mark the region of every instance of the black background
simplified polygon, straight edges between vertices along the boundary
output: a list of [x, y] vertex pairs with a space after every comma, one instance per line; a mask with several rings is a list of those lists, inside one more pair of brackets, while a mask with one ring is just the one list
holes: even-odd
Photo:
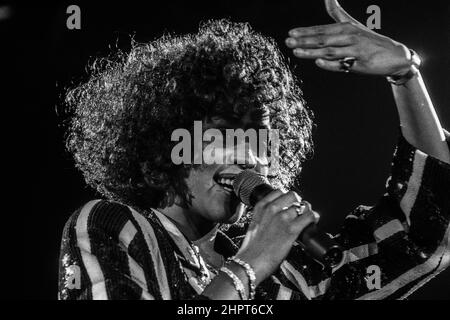
[[[384, 79], [364, 76], [336, 74], [320, 70], [310, 61], [299, 61], [283, 46], [287, 32], [291, 27], [333, 23], [326, 13], [322, 1], [313, 0], [279, 1], [219, 1], [201, 2], [168, 0], [159, 2], [102, 2], [62, 1], [56, 5], [41, 3], [28, 4], [6, 3], [12, 9], [10, 18], [0, 22], [2, 55], [2, 75], [6, 75], [1, 94], [4, 174], [4, 215], [15, 221], [3, 224], [4, 248], [10, 248], [16, 255], [4, 255], [10, 270], [1, 279], [13, 281], [13, 289], [7, 290], [8, 298], [57, 299], [57, 271], [60, 239], [63, 225], [71, 213], [85, 202], [98, 196], [84, 185], [81, 175], [74, 168], [70, 157], [64, 150], [62, 123], [66, 113], [60, 102], [64, 87], [86, 78], [85, 66], [92, 57], [108, 54], [112, 48], [129, 49], [130, 33], [138, 42], [149, 41], [167, 32], [183, 33], [196, 32], [200, 20], [227, 17], [235, 21], [248, 21], [257, 30], [276, 39], [300, 79], [306, 100], [315, 113], [317, 126], [314, 132], [315, 157], [303, 167], [303, 195], [322, 216], [321, 225], [327, 231], [336, 232], [344, 216], [358, 204], [374, 204], [382, 194], [398, 132], [398, 120], [390, 88]], [[373, 3], [381, 7], [381, 33], [397, 40], [416, 50], [424, 59], [423, 75], [444, 127], [450, 128], [450, 62], [449, 55], [450, 23], [450, 7], [447, 1], [428, 1], [424, 2], [365, 0], [342, 0], [341, 4], [356, 18], [365, 23], [368, 16], [365, 9]], [[446, 270], [412, 295], [409, 299], [449, 299], [450, 270]], [[68, 30], [66, 26], [66, 9], [72, 3], [81, 7], [81, 30]]]

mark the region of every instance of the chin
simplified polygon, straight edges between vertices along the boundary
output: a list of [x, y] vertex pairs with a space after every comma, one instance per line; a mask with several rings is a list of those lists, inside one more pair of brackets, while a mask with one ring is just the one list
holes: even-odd
[[205, 202], [206, 207], [208, 207], [207, 212], [209, 212], [210, 219], [219, 223], [232, 224], [239, 220], [242, 215], [245, 211], [246, 206], [244, 205], [234, 193], [223, 189], [222, 186], [218, 188], [214, 188], [213, 192], [202, 198]]
[[245, 205], [241, 203], [239, 203], [235, 209], [234, 212], [224, 223], [229, 224], [233, 224], [235, 223], [241, 218], [245, 211]]
[[240, 214], [236, 214], [234, 215], [223, 223], [227, 224], [232, 224], [236, 223], [240, 218], [241, 216]]

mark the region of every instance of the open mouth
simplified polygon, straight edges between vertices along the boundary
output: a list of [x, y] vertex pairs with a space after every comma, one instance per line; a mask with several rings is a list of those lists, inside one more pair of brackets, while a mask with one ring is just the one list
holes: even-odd
[[224, 189], [229, 192], [233, 192], [233, 184], [236, 174], [226, 173], [218, 173], [220, 174], [216, 174], [213, 178], [216, 183]]

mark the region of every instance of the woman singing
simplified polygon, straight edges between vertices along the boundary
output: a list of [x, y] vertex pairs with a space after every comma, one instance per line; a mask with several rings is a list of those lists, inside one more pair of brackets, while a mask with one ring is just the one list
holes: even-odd
[[[66, 102], [74, 110], [66, 143], [87, 183], [105, 198], [89, 202], [76, 211], [67, 222], [62, 239], [59, 290], [59, 299], [383, 299], [404, 298], [449, 265], [450, 173], [449, 135], [441, 126], [419, 71], [420, 59], [415, 52], [398, 42], [369, 30], [351, 17], [333, 0], [325, 0], [327, 10], [335, 24], [290, 29], [286, 44], [297, 58], [314, 59], [318, 67], [334, 72], [350, 72], [386, 78], [392, 89], [400, 120], [400, 133], [385, 193], [374, 207], [360, 206], [348, 215], [334, 240], [344, 249], [344, 261], [336, 268], [323, 268], [297, 240], [303, 229], [319, 219], [310, 204], [293, 191], [285, 192], [292, 187], [312, 149], [312, 114], [306, 106], [299, 87], [274, 41], [254, 31], [248, 24], [217, 20], [203, 24], [198, 33], [181, 36], [168, 35], [146, 44], [134, 44], [130, 52], [94, 65], [89, 81], [68, 91]], [[193, 133], [194, 121], [201, 121], [204, 129], [276, 129], [279, 133], [279, 166], [269, 170], [268, 159], [248, 148], [238, 160], [227, 145], [222, 151], [224, 156], [233, 155], [225, 164], [175, 164], [171, 156], [176, 142], [171, 139], [173, 131], [181, 128]], [[276, 189], [250, 208], [244, 205], [232, 191], [233, 178], [243, 170], [250, 170], [269, 179]], [[368, 285], [366, 277], [370, 265], [379, 269], [379, 284]], [[218, 227], [235, 224], [243, 216], [249, 219], [226, 232]]]

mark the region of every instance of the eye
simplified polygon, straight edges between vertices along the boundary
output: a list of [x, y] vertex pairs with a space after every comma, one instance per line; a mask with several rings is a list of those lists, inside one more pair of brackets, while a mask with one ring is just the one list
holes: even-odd
[[266, 150], [267, 154], [267, 157], [271, 158], [271, 154], [272, 156], [271, 152], [271, 148], [266, 148], [267, 152]]

